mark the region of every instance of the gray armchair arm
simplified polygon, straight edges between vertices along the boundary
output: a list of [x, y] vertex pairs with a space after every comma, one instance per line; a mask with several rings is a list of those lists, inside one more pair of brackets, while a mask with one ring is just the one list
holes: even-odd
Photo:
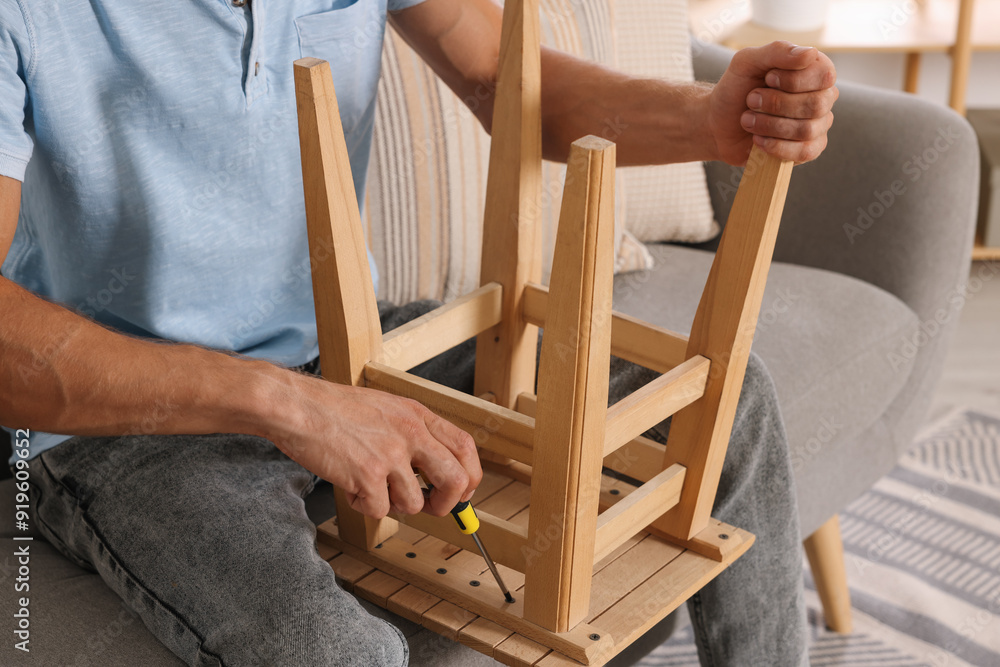
[[[840, 82], [841, 97], [834, 107], [835, 119], [826, 151], [817, 161], [795, 168], [775, 252], [775, 260], [821, 268], [859, 278], [894, 294], [914, 310], [923, 324], [923, 335], [908, 343], [900, 340], [900, 355], [914, 358], [912, 377], [894, 405], [897, 419], [910, 419], [916, 429], [940, 373], [948, 343], [964, 303], [963, 290], [967, 281], [978, 196], [979, 153], [975, 134], [964, 118], [946, 108], [905, 94]], [[738, 170], [715, 162], [706, 165], [714, 207], [719, 220], [727, 218]], [[693, 43], [696, 78], [716, 81], [727, 66], [731, 51], [698, 42]], [[909, 442], [897, 442], [901, 451]]]

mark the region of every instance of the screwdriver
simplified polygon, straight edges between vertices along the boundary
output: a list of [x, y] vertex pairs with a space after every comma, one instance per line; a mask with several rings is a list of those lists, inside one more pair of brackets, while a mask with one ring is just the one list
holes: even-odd
[[477, 533], [480, 526], [480, 522], [471, 502], [465, 501], [457, 504], [450, 512], [459, 528], [460, 532], [471, 536], [485, 560], [508, 603], [514, 603], [514, 599], [502, 580], [497, 568]]
[[[461, 501], [450, 512], [461, 533], [471, 536], [487, 564], [500, 589], [504, 593], [505, 599], [508, 603], [514, 603], [514, 599], [505, 585], [495, 564], [477, 533], [480, 527], [480, 521], [470, 501]], [[429, 492], [433, 487], [421, 472], [420, 477]]]

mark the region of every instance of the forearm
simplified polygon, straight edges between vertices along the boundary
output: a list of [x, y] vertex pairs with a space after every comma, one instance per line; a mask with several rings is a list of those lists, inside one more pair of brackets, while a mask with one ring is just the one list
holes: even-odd
[[714, 137], [709, 130], [708, 120], [710, 85], [698, 83], [681, 83], [632, 77], [548, 48], [542, 48], [542, 81], [543, 153], [547, 159], [564, 161], [568, 155], [570, 143], [583, 136], [593, 134], [617, 143], [617, 160], [619, 165], [646, 165], [717, 159]]
[[243, 359], [194, 346], [140, 340], [111, 331], [58, 305], [44, 301], [4, 278], [0, 282], [0, 375], [0, 423], [14, 427], [77, 435], [157, 434], [234, 432], [261, 434], [274, 430], [269, 422], [283, 396], [290, 395], [293, 374], [261, 361]]

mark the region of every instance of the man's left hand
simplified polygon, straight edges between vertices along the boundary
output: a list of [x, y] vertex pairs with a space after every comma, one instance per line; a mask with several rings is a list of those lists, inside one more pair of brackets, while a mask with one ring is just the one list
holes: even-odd
[[714, 135], [719, 158], [735, 166], [744, 164], [754, 143], [770, 154], [799, 163], [816, 159], [826, 146], [828, 131], [833, 121], [832, 106], [840, 94], [835, 85], [836, 71], [830, 59], [815, 48], [797, 46], [781, 40], [762, 47], [743, 49], [735, 55], [729, 67], [711, 94], [709, 124]]

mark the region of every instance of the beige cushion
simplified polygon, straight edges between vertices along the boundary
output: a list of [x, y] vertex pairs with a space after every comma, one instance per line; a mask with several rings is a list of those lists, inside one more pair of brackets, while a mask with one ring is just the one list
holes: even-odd
[[[382, 276], [379, 296], [399, 303], [421, 298], [451, 299], [478, 287], [480, 245], [490, 138], [464, 103], [446, 87], [395, 32], [390, 30], [386, 37], [365, 214], [370, 246], [379, 264]], [[544, 44], [615, 67], [621, 59], [638, 74], [692, 80], [684, 0], [542, 0], [542, 39]], [[668, 167], [632, 168], [620, 172], [616, 189], [616, 272], [651, 268], [652, 256], [624, 227], [637, 230], [642, 240], [705, 240], [715, 233], [703, 167], [698, 163]], [[546, 162], [543, 168], [542, 225], [545, 276], [550, 265], [566, 167]], [[641, 57], [642, 45], [634, 43], [635, 36], [648, 43], [650, 58]], [[669, 32], [657, 32], [662, 24], [677, 23]], [[660, 44], [666, 35], [673, 44]]]

